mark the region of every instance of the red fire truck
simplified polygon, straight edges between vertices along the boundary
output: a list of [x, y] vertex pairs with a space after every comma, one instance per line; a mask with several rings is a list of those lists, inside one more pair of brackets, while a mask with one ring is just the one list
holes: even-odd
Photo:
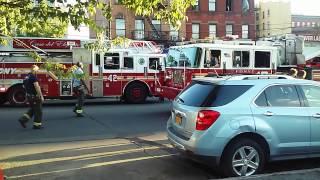
[[[37, 51], [42, 57], [49, 57], [51, 61], [58, 62], [63, 64], [69, 67], [79, 61], [84, 63], [84, 70], [88, 76], [86, 82], [92, 94], [92, 97], [120, 97], [130, 103], [141, 103], [145, 101], [147, 96], [158, 96], [156, 89], [163, 80], [163, 69], [165, 55], [161, 54], [161, 50], [155, 43], [148, 41], [130, 41], [126, 47], [115, 46], [104, 53], [98, 53], [82, 48], [85, 42], [78, 40], [31, 38], [15, 38], [10, 41], [8, 46], [0, 46], [0, 105], [7, 101], [11, 104], [22, 104], [26, 101], [24, 88], [22, 86], [22, 80], [29, 71], [30, 66], [38, 63], [27, 54], [31, 51]], [[41, 70], [37, 75], [44, 95], [46, 99], [51, 99], [69, 98], [73, 96], [71, 79], [63, 79], [49, 71]]]
[[206, 43], [200, 43], [177, 46], [170, 46], [166, 60], [166, 67], [163, 86], [159, 90], [162, 97], [172, 100], [190, 83], [192, 79], [197, 77], [226, 75], [239, 74], [271, 74], [276, 72], [279, 61], [279, 53], [278, 48], [270, 46], [257, 46], [254, 42], [244, 41], [245, 42], [237, 41], [230, 42]]

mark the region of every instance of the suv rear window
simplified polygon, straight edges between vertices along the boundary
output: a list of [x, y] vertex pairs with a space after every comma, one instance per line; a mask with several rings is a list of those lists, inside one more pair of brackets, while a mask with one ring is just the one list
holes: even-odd
[[229, 103], [237, 98], [243, 94], [249, 89], [253, 86], [249, 85], [219, 85], [207, 82], [195, 81], [193, 81], [176, 99], [176, 101], [180, 103], [188, 106], [203, 107], [216, 107], [225, 105]]

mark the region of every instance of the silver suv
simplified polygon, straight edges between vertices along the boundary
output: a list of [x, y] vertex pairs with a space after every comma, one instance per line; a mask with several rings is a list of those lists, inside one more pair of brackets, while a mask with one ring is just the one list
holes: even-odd
[[289, 76], [254, 76], [238, 76], [222, 78], [204, 78], [195, 80], [182, 92], [177, 96], [172, 105], [171, 116], [167, 124], [168, 138], [172, 145], [189, 157], [211, 165], [215, 167], [226, 176], [248, 176], [261, 172], [266, 162], [270, 161], [314, 157], [320, 157], [320, 83], [313, 81], [295, 79]]

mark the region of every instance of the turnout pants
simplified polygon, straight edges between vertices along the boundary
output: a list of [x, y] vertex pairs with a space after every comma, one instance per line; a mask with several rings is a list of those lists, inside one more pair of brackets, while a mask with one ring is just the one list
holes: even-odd
[[41, 127], [42, 123], [42, 102], [40, 98], [34, 95], [27, 95], [27, 99], [29, 104], [29, 109], [20, 119], [23, 123], [27, 123], [28, 121], [32, 119], [32, 116], [34, 119], [34, 123], [33, 125], [37, 127]]
[[82, 114], [83, 112], [83, 108], [85, 96], [84, 88], [81, 84], [81, 86], [74, 87], [73, 90], [74, 91], [76, 96], [77, 96], [77, 102], [75, 106], [74, 112], [77, 114]]

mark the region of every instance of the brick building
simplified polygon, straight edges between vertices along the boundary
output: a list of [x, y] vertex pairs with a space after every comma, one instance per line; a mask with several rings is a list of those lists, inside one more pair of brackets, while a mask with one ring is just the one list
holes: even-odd
[[243, 39], [255, 39], [256, 35], [256, 30], [254, 4], [254, 0], [197, 0], [196, 5], [190, 8], [187, 12], [188, 20], [186, 23], [186, 40], [195, 39], [203, 39], [207, 37], [214, 37], [223, 38], [230, 35], [237, 35]]
[[[131, 39], [140, 40], [149, 40], [157, 42], [161, 44], [167, 44], [171, 42], [179, 41], [184, 36], [185, 32], [185, 24], [183, 23], [180, 30], [176, 31], [174, 28], [169, 25], [162, 22], [151, 17], [141, 17], [137, 16], [131, 11], [126, 8], [118, 2], [120, 0], [112, 0], [112, 18], [111, 22], [107, 21], [101, 14], [101, 12], [97, 12], [96, 16], [93, 17], [97, 24], [105, 27], [107, 31], [107, 38], [110, 34], [112, 40], [116, 37], [121, 36]], [[96, 38], [95, 32], [91, 31], [90, 34], [90, 38]], [[111, 33], [108, 32], [111, 31]]]

